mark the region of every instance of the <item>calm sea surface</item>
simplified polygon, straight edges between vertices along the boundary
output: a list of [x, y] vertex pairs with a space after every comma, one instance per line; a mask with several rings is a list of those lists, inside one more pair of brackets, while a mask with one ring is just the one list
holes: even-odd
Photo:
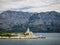
[[0, 45], [60, 45], [60, 33], [38, 33], [36, 34], [35, 32], [35, 35], [41, 35], [46, 36], [46, 39], [0, 39]]

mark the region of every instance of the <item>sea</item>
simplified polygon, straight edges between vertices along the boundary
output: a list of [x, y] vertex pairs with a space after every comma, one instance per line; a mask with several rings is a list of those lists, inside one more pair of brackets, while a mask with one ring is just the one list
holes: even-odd
[[60, 33], [33, 33], [38, 36], [42, 35], [46, 37], [46, 39], [0, 39], [0, 45], [60, 45]]

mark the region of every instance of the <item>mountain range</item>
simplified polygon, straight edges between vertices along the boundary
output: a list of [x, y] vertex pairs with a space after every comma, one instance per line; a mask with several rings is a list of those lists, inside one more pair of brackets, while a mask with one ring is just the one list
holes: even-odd
[[25, 32], [27, 28], [31, 28], [29, 29], [33, 32], [40, 33], [41, 32], [46, 33], [44, 32], [49, 33], [52, 32], [50, 33], [56, 32], [56, 33], [60, 32], [60, 12], [53, 11], [41, 12], [40, 13], [34, 12], [36, 13], [28, 12], [16, 11], [12, 11], [9, 10], [5, 11], [1, 13], [0, 14], [0, 31], [4, 31], [13, 32]]

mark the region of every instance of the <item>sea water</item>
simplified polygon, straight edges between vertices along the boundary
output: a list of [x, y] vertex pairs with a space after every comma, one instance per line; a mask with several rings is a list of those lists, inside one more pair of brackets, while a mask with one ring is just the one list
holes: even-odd
[[46, 39], [0, 39], [0, 45], [60, 45], [60, 33], [35, 33], [35, 35], [40, 36], [38, 35], [42, 35], [46, 37]]

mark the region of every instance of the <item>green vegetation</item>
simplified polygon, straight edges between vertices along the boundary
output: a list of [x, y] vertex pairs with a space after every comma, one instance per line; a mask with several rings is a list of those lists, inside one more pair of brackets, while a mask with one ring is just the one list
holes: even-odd
[[4, 37], [2, 36], [7, 37], [18, 36], [16, 34], [12, 35], [12, 33], [6, 32], [0, 32], [0, 36]]

